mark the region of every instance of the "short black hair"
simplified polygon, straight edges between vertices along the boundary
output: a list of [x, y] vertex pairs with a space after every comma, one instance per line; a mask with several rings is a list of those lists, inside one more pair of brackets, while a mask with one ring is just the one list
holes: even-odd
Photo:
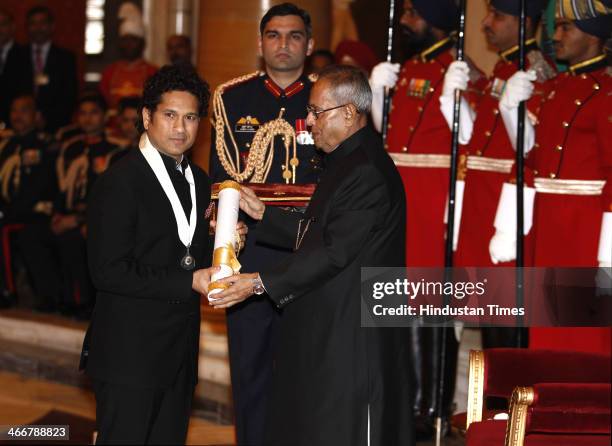
[[124, 111], [129, 108], [137, 109], [138, 111], [141, 102], [141, 98], [138, 96], [129, 96], [127, 97], [121, 98], [119, 101], [118, 108], [118, 112], [120, 115]]
[[29, 20], [35, 15], [41, 14], [45, 14], [46, 15], [49, 22], [54, 23], [55, 20], [54, 15], [51, 10], [51, 9], [46, 6], [41, 5], [33, 7], [32, 8], [28, 10], [28, 11], [26, 16], [28, 21]]
[[14, 17], [12, 13], [5, 9], [1, 8], [0, 9], [0, 16], [3, 16], [7, 18], [9, 22], [10, 23], [14, 23]]
[[177, 65], [165, 65], [147, 80], [144, 85], [143, 94], [139, 109], [139, 117], [137, 125], [139, 131], [144, 133], [144, 125], [142, 121], [142, 112], [145, 108], [153, 113], [161, 102], [163, 93], [175, 91], [182, 91], [190, 93], [198, 99], [198, 114], [200, 117], [205, 116], [207, 111], [210, 95], [209, 87], [206, 81], [199, 77], [195, 69], [187, 64], [179, 64]]
[[33, 103], [36, 110], [39, 108], [35, 97], [32, 93], [28, 92], [19, 92], [11, 101], [11, 105], [15, 103], [17, 100], [22, 99], [31, 99]]
[[101, 94], [95, 91], [87, 91], [80, 96], [77, 101], [77, 107], [80, 107], [84, 103], [93, 103], [97, 105], [103, 112], [106, 112], [108, 108], [108, 104], [104, 98]]
[[325, 57], [327, 58], [333, 63], [335, 59], [334, 55], [330, 50], [326, 49], [316, 49], [311, 55], [311, 59], [315, 57]]
[[287, 2], [271, 7], [262, 18], [260, 22], [260, 33], [263, 37], [264, 30], [266, 25], [273, 17], [293, 15], [299, 16], [303, 21], [306, 31], [306, 35], [309, 40], [312, 36], [312, 28], [311, 19], [309, 13], [303, 9], [300, 8], [292, 3]]

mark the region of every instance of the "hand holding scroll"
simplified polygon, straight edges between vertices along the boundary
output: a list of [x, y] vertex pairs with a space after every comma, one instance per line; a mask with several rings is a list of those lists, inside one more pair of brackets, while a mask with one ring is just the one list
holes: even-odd
[[257, 196], [253, 190], [245, 186], [241, 186], [241, 193], [239, 205], [241, 210], [252, 218], [256, 220], [262, 220], [265, 210], [265, 205]]

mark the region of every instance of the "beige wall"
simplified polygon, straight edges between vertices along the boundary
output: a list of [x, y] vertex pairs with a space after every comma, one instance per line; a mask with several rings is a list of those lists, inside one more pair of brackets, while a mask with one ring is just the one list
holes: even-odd
[[488, 48], [481, 26], [481, 22], [485, 15], [487, 10], [487, 0], [467, 0], [466, 29], [466, 34], [465, 51], [475, 64], [488, 75], [492, 72], [493, 67], [498, 59], [498, 54]]

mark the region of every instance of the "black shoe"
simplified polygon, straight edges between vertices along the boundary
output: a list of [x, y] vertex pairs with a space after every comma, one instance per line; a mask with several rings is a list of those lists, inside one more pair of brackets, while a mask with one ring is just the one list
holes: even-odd
[[58, 312], [58, 308], [56, 304], [54, 303], [48, 302], [44, 302], [44, 303], [37, 305], [34, 309], [34, 311], [44, 313], [54, 313]]
[[15, 296], [9, 292], [4, 290], [0, 290], [0, 309], [6, 309], [11, 307], [15, 305], [16, 301]]
[[[435, 417], [420, 415], [415, 418], [415, 426], [416, 440], [419, 442], [423, 442], [430, 441], [434, 440], [436, 433], [436, 422]], [[450, 434], [450, 422], [449, 418], [442, 418], [442, 439]]]

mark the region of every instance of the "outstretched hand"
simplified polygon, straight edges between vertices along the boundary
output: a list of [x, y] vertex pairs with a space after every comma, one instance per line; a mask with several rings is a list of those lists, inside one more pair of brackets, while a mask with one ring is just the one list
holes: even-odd
[[253, 294], [253, 279], [257, 278], [258, 274], [255, 273], [233, 275], [215, 282], [230, 285], [230, 287], [211, 297], [210, 305], [216, 308], [228, 308], [245, 300]]
[[257, 196], [253, 190], [245, 186], [241, 186], [240, 209], [252, 218], [256, 220], [262, 220], [265, 210], [265, 205]]
[[197, 292], [205, 296], [209, 295], [208, 294], [208, 287], [211, 281], [211, 278], [213, 274], [218, 272], [221, 268], [213, 266], [211, 267], [194, 271], [192, 281], [192, 289]]

